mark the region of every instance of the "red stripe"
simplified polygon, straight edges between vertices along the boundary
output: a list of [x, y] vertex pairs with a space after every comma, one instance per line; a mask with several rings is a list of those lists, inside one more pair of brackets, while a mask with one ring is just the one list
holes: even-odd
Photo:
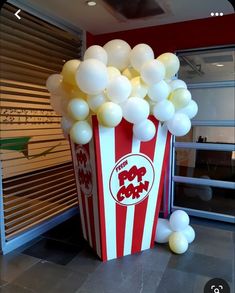
[[[144, 200], [135, 206], [134, 217], [133, 231], [132, 242], [132, 253], [135, 253], [141, 251], [141, 248], [143, 235], [145, 220], [146, 213], [148, 202], [148, 198], [147, 196]], [[157, 132], [159, 123], [152, 115], [148, 118], [155, 124], [156, 128], [156, 133], [153, 139], [149, 141], [145, 142], [142, 142], [140, 146], [140, 153], [142, 153], [149, 157], [152, 161], [153, 161], [155, 150], [156, 143], [157, 139]]]
[[164, 177], [167, 165], [169, 162], [170, 145], [171, 135], [169, 131], [167, 134], [167, 138], [165, 151], [163, 161], [162, 171], [161, 176], [158, 193], [157, 207], [156, 208], [153, 227], [152, 233], [151, 244], [151, 249], [154, 245], [154, 242], [156, 230], [157, 223], [160, 207], [163, 193]]
[[98, 121], [96, 116], [92, 116], [93, 131], [94, 145], [95, 149], [96, 167], [97, 173], [96, 171], [97, 183], [97, 187], [98, 207], [99, 219], [100, 219], [99, 223], [100, 227], [100, 237], [101, 257], [104, 262], [105, 261], [107, 260], [106, 236], [106, 232], [105, 234], [106, 229], [104, 208], [104, 197], [103, 188], [102, 169], [100, 147], [99, 130]]
[[94, 216], [93, 205], [93, 201], [92, 196], [91, 196], [87, 198], [88, 202], [89, 215], [90, 223], [91, 237], [92, 242], [92, 246], [96, 251], [96, 244], [95, 229]]
[[[116, 163], [119, 159], [127, 154], [131, 153], [132, 148], [133, 126], [133, 125], [129, 123], [125, 120], [123, 119], [121, 123], [115, 129], [115, 161]], [[125, 232], [127, 208], [126, 206], [122, 206], [117, 203], [116, 204], [116, 241], [117, 253], [117, 257], [123, 257], [124, 247]]]

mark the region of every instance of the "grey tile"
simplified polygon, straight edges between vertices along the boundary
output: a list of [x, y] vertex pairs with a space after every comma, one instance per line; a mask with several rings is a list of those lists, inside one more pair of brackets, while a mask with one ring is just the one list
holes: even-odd
[[192, 273], [209, 277], [214, 278], [220, 278], [224, 279], [228, 282], [232, 282], [233, 270], [233, 265], [232, 260], [224, 260], [220, 258], [205, 255], [191, 252], [192, 251], [188, 251], [182, 255], [172, 255], [172, 256], [168, 264], [168, 268], [175, 269], [184, 272]]
[[119, 292], [149, 292], [147, 293], [155, 292], [156, 288], [160, 281], [171, 255], [170, 252], [163, 247], [155, 247], [154, 249], [148, 250], [138, 254], [123, 257], [123, 258], [102, 263], [88, 278], [77, 292], [81, 293], [106, 292], [104, 293]]
[[79, 289], [81, 285], [86, 279], [86, 275], [81, 273], [77, 273], [67, 269], [63, 266], [51, 263], [45, 261], [41, 261], [35, 265], [15, 279], [14, 283], [22, 287], [25, 287], [30, 289], [37, 293], [41, 293], [43, 292], [47, 293], [52, 292], [61, 292], [72, 293]]
[[164, 293], [174, 293], [178, 292], [195, 293], [202, 293], [205, 285], [211, 278], [191, 273], [184, 272], [173, 269], [172, 269], [167, 268], [165, 272], [157, 289], [155, 292]]
[[211, 256], [215, 256], [223, 259], [230, 260], [234, 259], [234, 251], [233, 232], [214, 228], [197, 225], [193, 225], [194, 230], [195, 228], [196, 237], [193, 243], [189, 245], [189, 251], [190, 251]]
[[23, 272], [32, 266], [36, 263], [39, 262], [39, 259], [29, 256], [21, 254], [15, 253], [9, 253], [11, 254], [4, 255], [0, 255], [0, 279], [7, 282], [11, 282], [12, 281]]
[[82, 242], [80, 246], [76, 245], [72, 245], [68, 243], [64, 242], [57, 241], [53, 239], [42, 239], [40, 241], [23, 251], [23, 253], [28, 255], [52, 262], [56, 263], [57, 264], [65, 265], [73, 259], [81, 250], [83, 246]]
[[33, 291], [28, 289], [12, 283], [10, 283], [5, 286], [0, 288], [0, 292], [3, 293], [31, 293], [35, 291]]
[[98, 257], [92, 250], [92, 249], [87, 247], [79, 253], [73, 260], [66, 265], [66, 268], [68, 268], [79, 273], [81, 272], [85, 274], [89, 274], [96, 270], [98, 266], [99, 266], [103, 263], [102, 262]]

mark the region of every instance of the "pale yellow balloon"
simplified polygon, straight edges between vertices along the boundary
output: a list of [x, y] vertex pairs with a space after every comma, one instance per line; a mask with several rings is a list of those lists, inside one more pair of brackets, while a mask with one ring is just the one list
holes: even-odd
[[70, 130], [70, 136], [72, 141], [77, 144], [88, 144], [92, 137], [92, 129], [90, 125], [87, 121], [78, 121], [74, 123]]
[[122, 118], [122, 109], [118, 104], [111, 102], [105, 102], [99, 109], [97, 115], [98, 120], [100, 124], [106, 127], [115, 127], [121, 122]]
[[177, 90], [173, 91], [169, 97], [169, 99], [174, 105], [176, 109], [180, 109], [188, 105], [191, 100], [192, 99], [191, 94], [187, 89], [179, 88], [181, 89], [175, 89]]
[[67, 109], [69, 102], [69, 98], [65, 96], [62, 96], [61, 99], [61, 103], [62, 115], [66, 116], [67, 114]]
[[122, 73], [122, 75], [126, 76], [129, 80], [130, 80], [138, 76], [139, 76], [139, 72], [137, 72], [134, 68], [130, 67], [127, 67]]
[[71, 85], [76, 86], [76, 82], [75, 77], [76, 72], [81, 62], [79, 61], [81, 60], [73, 59], [68, 61], [64, 64], [64, 65], [61, 73], [63, 77], [63, 82]]
[[78, 87], [74, 87], [70, 93], [69, 94], [69, 98], [73, 99], [74, 98], [81, 98], [85, 100], [87, 99], [87, 94], [81, 91]]
[[171, 53], [163, 53], [165, 54], [161, 54], [157, 59], [159, 61], [163, 63], [165, 67], [166, 72], [165, 73], [165, 79], [173, 77], [178, 71], [180, 66], [180, 63], [178, 58], [175, 54]]
[[172, 251], [177, 254], [182, 254], [186, 252], [188, 248], [188, 242], [186, 238], [182, 232], [174, 232], [170, 235], [169, 240], [169, 246]]
[[89, 113], [89, 107], [86, 101], [82, 99], [74, 98], [76, 99], [71, 99], [68, 104], [67, 109], [69, 115], [72, 119], [77, 120], [82, 120], [86, 119]]
[[109, 82], [111, 81], [116, 77], [120, 75], [121, 75], [121, 73], [117, 68], [112, 66], [108, 66], [107, 69]]
[[147, 85], [143, 82], [141, 78], [139, 77], [140, 76], [136, 77], [132, 79], [131, 78], [132, 91], [130, 96], [139, 97], [139, 98], [143, 98], [147, 95], [148, 89]]

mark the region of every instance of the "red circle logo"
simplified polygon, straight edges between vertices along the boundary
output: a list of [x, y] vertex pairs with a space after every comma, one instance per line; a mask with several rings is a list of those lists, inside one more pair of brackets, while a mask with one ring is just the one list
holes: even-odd
[[142, 154], [130, 154], [123, 157], [118, 161], [113, 170], [110, 177], [109, 184], [110, 191], [115, 201], [122, 205], [134, 205], [139, 203], [147, 197], [153, 185], [155, 175], [152, 161], [146, 156]]

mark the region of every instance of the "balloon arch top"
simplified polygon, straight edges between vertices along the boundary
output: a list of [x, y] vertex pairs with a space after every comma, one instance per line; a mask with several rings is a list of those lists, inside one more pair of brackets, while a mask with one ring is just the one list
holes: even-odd
[[93, 45], [86, 50], [82, 61], [75, 59], [67, 61], [64, 65], [60, 74], [49, 75], [46, 86], [51, 95], [50, 100], [52, 106], [57, 114], [62, 115], [61, 126], [66, 137], [70, 136], [73, 142], [79, 144], [87, 144], [92, 138], [91, 116], [96, 114], [99, 124], [105, 127], [117, 127], [123, 118], [133, 124], [133, 132], [135, 137], [141, 141], [147, 141], [153, 138], [156, 131], [154, 123], [148, 118], [151, 113], [158, 120], [166, 124], [167, 128], [173, 135], [182, 136], [189, 132], [191, 127], [191, 119], [197, 114], [198, 108], [196, 103], [192, 98], [185, 82], [175, 77], [181, 65], [178, 58], [174, 53], [164, 53], [156, 58], [151, 47], [146, 44], [139, 44], [132, 48], [124, 40], [114, 39], [103, 46]]

